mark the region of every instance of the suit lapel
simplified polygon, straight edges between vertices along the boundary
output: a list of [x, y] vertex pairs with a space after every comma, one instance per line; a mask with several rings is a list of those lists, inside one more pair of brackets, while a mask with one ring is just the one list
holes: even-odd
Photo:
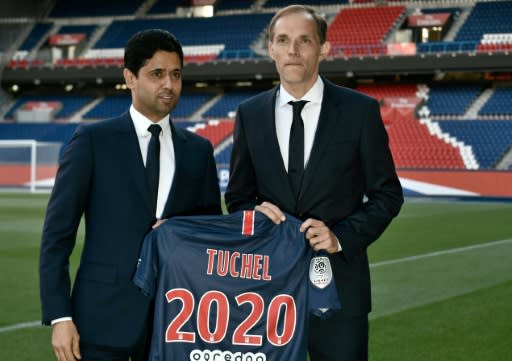
[[299, 199], [303, 196], [308, 186], [315, 177], [317, 167], [325, 160], [323, 155], [327, 147], [332, 133], [331, 130], [333, 124], [342, 118], [341, 103], [336, 103], [336, 101], [340, 101], [333, 96], [334, 85], [324, 79], [323, 80], [325, 85], [324, 92], [319, 119], [316, 132], [315, 133], [313, 146], [304, 172]]
[[150, 199], [147, 195], [149, 194], [149, 188], [146, 177], [145, 169], [136, 132], [131, 118], [127, 112], [121, 119], [121, 123], [119, 127], [119, 132], [120, 136], [115, 146], [119, 148], [124, 156], [120, 158], [123, 163], [124, 161], [123, 168], [127, 170], [135, 184], [136, 192], [141, 195], [142, 201], [149, 212], [153, 213], [153, 206]]
[[268, 163], [268, 168], [276, 170], [273, 174], [273, 181], [277, 191], [281, 196], [285, 196], [288, 204], [295, 204], [295, 198], [288, 179], [288, 174], [285, 167], [277, 138], [275, 113], [276, 105], [276, 99], [279, 86], [276, 87], [267, 93], [269, 94], [264, 99], [261, 108], [261, 112], [257, 112], [257, 116], [264, 120], [263, 123], [257, 119], [253, 124], [262, 124], [263, 128], [261, 131], [253, 132], [251, 134], [258, 134], [263, 139], [260, 139], [260, 144], [264, 144], [263, 154], [269, 154], [264, 161]]

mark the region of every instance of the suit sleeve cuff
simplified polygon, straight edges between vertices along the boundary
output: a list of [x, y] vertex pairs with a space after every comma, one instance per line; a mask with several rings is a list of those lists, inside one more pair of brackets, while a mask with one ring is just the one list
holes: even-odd
[[72, 317], [62, 317], [51, 321], [51, 325], [53, 326], [54, 324], [65, 321], [71, 321], [72, 319]]

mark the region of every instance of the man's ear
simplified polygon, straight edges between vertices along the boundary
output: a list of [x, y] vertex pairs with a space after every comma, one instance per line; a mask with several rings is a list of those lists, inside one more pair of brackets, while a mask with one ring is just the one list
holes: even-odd
[[125, 81], [126, 84], [129, 89], [133, 89], [135, 85], [136, 76], [128, 69], [124, 67], [123, 74]]
[[331, 49], [331, 44], [327, 41], [321, 45], [321, 49], [320, 56], [322, 60], [326, 58], [329, 54]]
[[271, 41], [268, 41], [268, 53], [271, 59], [274, 60], [273, 54], [272, 43]]

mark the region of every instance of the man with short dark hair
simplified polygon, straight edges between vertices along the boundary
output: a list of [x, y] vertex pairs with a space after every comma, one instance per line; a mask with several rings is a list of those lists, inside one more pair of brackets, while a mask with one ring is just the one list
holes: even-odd
[[[43, 323], [52, 325], [52, 345], [58, 361], [87, 360], [147, 361], [148, 356], [152, 315], [152, 304], [132, 282], [142, 242], [146, 234], [164, 219], [178, 215], [221, 214], [220, 195], [212, 146], [207, 140], [183, 129], [174, 127], [169, 114], [175, 107], [180, 97], [182, 85], [183, 52], [180, 44], [173, 35], [163, 30], [153, 29], [136, 33], [126, 45], [124, 78], [132, 96], [132, 104], [128, 112], [115, 118], [79, 127], [63, 153], [45, 218], [40, 255], [40, 283]], [[69, 270], [69, 257], [75, 245], [78, 226], [83, 214], [85, 218], [85, 240], [76, 279], [71, 290]]]

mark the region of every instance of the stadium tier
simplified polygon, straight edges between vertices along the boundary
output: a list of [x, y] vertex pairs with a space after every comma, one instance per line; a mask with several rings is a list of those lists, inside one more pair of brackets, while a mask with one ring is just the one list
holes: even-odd
[[435, 86], [430, 88], [429, 97], [427, 102], [427, 106], [430, 111], [430, 115], [435, 116], [440, 115], [457, 116], [462, 116], [476, 98], [481, 92], [481, 88], [478, 86], [445, 86]]
[[439, 122], [440, 128], [466, 144], [471, 144], [475, 156], [479, 164], [481, 169], [493, 169], [496, 165], [510, 148], [512, 137], [512, 121], [493, 121], [455, 120], [453, 121], [447, 121]]
[[41, 22], [36, 24], [20, 46], [19, 49], [21, 51], [30, 51], [39, 43], [52, 27], [52, 23], [46, 22]]
[[[506, 55], [512, 48], [512, 1], [435, 1], [428, 4], [411, 1], [390, 1], [386, 4], [363, 0], [309, 0], [301, 3], [320, 8], [328, 21], [328, 38], [333, 50], [326, 61], [331, 81], [357, 89], [379, 100], [394, 159], [399, 169], [440, 169], [444, 170], [483, 169], [509, 169], [512, 156], [510, 126], [512, 122], [512, 63], [506, 61], [493, 73], [484, 65], [451, 65], [450, 71], [440, 71], [435, 64], [429, 68], [423, 57], [435, 54], [436, 59], [453, 58], [454, 54], [467, 53], [461, 64], [481, 53]], [[233, 120], [238, 104], [275, 84], [275, 71], [261, 75], [256, 69], [258, 62], [269, 63], [266, 47], [265, 28], [275, 11], [290, 2], [278, 0], [253, 0], [213, 1], [213, 17], [198, 16], [182, 0], [120, 1], [71, 1], [58, 1], [48, 14], [27, 25], [11, 47], [0, 39], [0, 47], [10, 54], [3, 66], [19, 75], [37, 68], [44, 77], [45, 72], [66, 75], [68, 71], [95, 70], [110, 69], [122, 83], [123, 47], [133, 33], [146, 28], [163, 28], [173, 32], [184, 46], [185, 65], [183, 94], [172, 116], [178, 126], [183, 126], [209, 139], [215, 147], [216, 160], [219, 164], [228, 165], [232, 144]], [[44, 79], [36, 79], [28, 92], [11, 90], [12, 82], [4, 85], [0, 100], [0, 139], [67, 140], [79, 122], [92, 122], [111, 117], [126, 111], [131, 101], [128, 91], [113, 90], [112, 80], [106, 81], [99, 77], [93, 83], [84, 80], [70, 92], [56, 91], [65, 81], [39, 91], [36, 82], [44, 84]], [[187, 82], [190, 62], [198, 67], [225, 62], [237, 70], [248, 60], [255, 61], [247, 65], [245, 74], [226, 79], [214, 67], [201, 69], [204, 75]], [[379, 59], [401, 62], [408, 57], [416, 57], [421, 70], [400, 73], [380, 72]], [[351, 69], [367, 59], [377, 62], [361, 73]], [[336, 65], [348, 61], [349, 67], [336, 71]]]
[[504, 87], [495, 89], [491, 96], [483, 106], [478, 113], [478, 115], [483, 116], [487, 116], [491, 117], [495, 116], [502, 117], [510, 117], [512, 114], [512, 87]]
[[[512, 33], [512, 23], [510, 20], [512, 16], [512, 1], [492, 1], [477, 3], [472, 8], [470, 14], [455, 38], [458, 41], [474, 41], [481, 42], [486, 40], [486, 34], [495, 34]], [[510, 43], [510, 39], [508, 39], [508, 43]]]
[[[94, 9], [94, 15], [83, 9], [83, 1], [76, 0], [68, 2], [59, 1], [48, 17], [37, 22], [14, 54], [8, 66], [14, 68], [25, 68], [50, 65], [78, 67], [114, 66], [121, 67], [123, 48], [128, 38], [135, 32], [145, 28], [165, 28], [176, 34], [184, 46], [187, 61], [196, 62], [229, 61], [235, 59], [265, 57], [265, 43], [263, 35], [266, 25], [276, 9], [290, 2], [276, 1], [217, 1], [214, 5], [219, 15], [211, 17], [190, 17], [190, 12], [182, 9], [184, 1], [165, 1], [95, 2], [87, 5], [87, 9]], [[325, 15], [329, 21], [328, 38], [332, 45], [330, 57], [366, 57], [416, 53], [491, 52], [508, 52], [512, 46], [512, 26], [508, 20], [512, 14], [512, 1], [504, 1], [477, 3], [468, 2], [457, 7], [446, 6], [418, 8], [414, 1], [403, 5], [376, 6], [371, 4], [349, 6], [347, 1], [307, 1], [314, 6], [326, 5]], [[64, 36], [75, 35], [76, 49], [71, 56], [49, 56], [48, 52], [55, 42], [65, 43]], [[420, 24], [433, 28], [442, 26], [442, 40], [439, 35], [425, 38]], [[80, 16], [83, 24], [71, 26], [64, 16], [71, 18]], [[437, 28], [432, 34], [441, 31]]]
[[329, 26], [327, 37], [332, 45], [332, 55], [351, 55], [355, 52], [357, 54], [367, 54], [366, 50], [370, 51], [370, 54], [385, 54], [385, 48], [383, 46], [385, 37], [399, 20], [406, 8], [402, 6], [392, 7], [381, 8], [377, 7], [367, 8], [342, 9], [336, 16]]
[[139, 0], [110, 0], [106, 1], [102, 0], [89, 0], [85, 1], [79, 0], [66, 0], [64, 1], [57, 1], [49, 16], [57, 18], [83, 17], [86, 16], [97, 16], [101, 13], [101, 16], [128, 15], [133, 15], [137, 9], [141, 6], [142, 2]]

